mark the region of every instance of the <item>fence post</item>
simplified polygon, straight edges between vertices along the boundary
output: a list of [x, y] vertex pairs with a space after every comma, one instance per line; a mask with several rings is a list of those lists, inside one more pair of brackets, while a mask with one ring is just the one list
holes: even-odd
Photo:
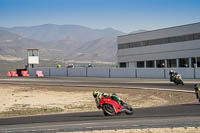
[[68, 68], [66, 66], [66, 76], [68, 77], [69, 76], [68, 72]]
[[137, 79], [137, 68], [135, 68], [135, 76]]
[[88, 77], [88, 68], [86, 66], [86, 77]]
[[109, 79], [111, 75], [111, 71], [109, 67]]
[[49, 78], [51, 76], [51, 72], [49, 67]]
[[164, 79], [166, 79], [166, 69], [164, 67]]

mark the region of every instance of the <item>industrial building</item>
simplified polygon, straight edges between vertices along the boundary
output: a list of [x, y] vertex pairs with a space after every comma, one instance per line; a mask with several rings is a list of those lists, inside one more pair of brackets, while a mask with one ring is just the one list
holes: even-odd
[[167, 28], [150, 31], [145, 31], [145, 32], [129, 34], [128, 35], [118, 36], [117, 41], [118, 49], [117, 53], [118, 59], [118, 63], [119, 67], [148, 68], [187, 68], [200, 67], [200, 22], [198, 23], [190, 24]]

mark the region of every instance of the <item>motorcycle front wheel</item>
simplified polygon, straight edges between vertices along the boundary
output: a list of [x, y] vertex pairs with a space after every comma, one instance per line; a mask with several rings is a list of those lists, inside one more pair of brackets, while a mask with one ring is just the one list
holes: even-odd
[[133, 109], [130, 105], [126, 104], [125, 109], [126, 109], [125, 112], [127, 115], [132, 115], [133, 113]]
[[103, 111], [105, 116], [110, 115], [108, 116], [112, 116], [116, 115], [116, 113], [112, 105], [110, 104], [104, 104], [102, 105], [102, 109]]

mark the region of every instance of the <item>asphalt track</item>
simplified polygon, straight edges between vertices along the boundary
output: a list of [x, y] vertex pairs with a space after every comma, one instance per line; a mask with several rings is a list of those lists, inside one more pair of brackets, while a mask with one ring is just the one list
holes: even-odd
[[[44, 132], [67, 131], [67, 132], [74, 131], [98, 130], [117, 129], [131, 129], [135, 128], [138, 129], [144, 128], [181, 127], [189, 126], [196, 127], [200, 127], [200, 104], [196, 102], [196, 103], [187, 104], [171, 106], [156, 107], [152, 108], [147, 108], [135, 109], [133, 115], [128, 115], [120, 114], [122, 115], [112, 117], [104, 116], [101, 111], [97, 112], [88, 112], [78, 113], [62, 114], [24, 117], [0, 119], [0, 133], [9, 132]], [[94, 78], [54, 78], [32, 79], [22, 79], [8, 79], [0, 80], [0, 83], [13, 84], [21, 84], [44, 85], [52, 85], [75, 86], [92, 86], [111, 87], [130, 88], [150, 88], [159, 89], [159, 88], [188, 91], [193, 93], [193, 87], [194, 83], [198, 83], [198, 80], [186, 80], [184, 86], [177, 86], [173, 84], [166, 80], [148, 79], [116, 79]]]
[[90, 78], [82, 77], [84, 78], [70, 77], [72, 78], [64, 77], [53, 77], [49, 78], [16, 78], [0, 79], [0, 83], [3, 84], [19, 84], [38, 85], [49, 85], [54, 86], [52, 85], [58, 86], [56, 85], [63, 86], [68, 86], [87, 87], [104, 87], [121, 88], [140, 89], [154, 89], [180, 91], [190, 92], [194, 92], [194, 84], [199, 83], [200, 83], [200, 79], [194, 80], [184, 80], [185, 85], [184, 86], [180, 85], [176, 85], [172, 83], [167, 79], [145, 79], [139, 78], [141, 79], [131, 78]]

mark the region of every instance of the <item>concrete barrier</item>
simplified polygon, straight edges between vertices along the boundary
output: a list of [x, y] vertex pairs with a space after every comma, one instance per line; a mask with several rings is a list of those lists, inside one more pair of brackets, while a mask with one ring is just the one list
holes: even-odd
[[87, 76], [90, 77], [105, 77], [109, 78], [110, 76], [110, 69], [108, 68], [88, 68], [87, 71]]
[[28, 71], [30, 75], [30, 77], [36, 77], [36, 69], [32, 68], [28, 68]]
[[136, 69], [132, 68], [125, 68], [127, 69], [121, 68], [110, 68], [110, 77], [117, 78], [124, 78], [122, 77], [127, 78], [135, 78], [136, 76]]
[[67, 76], [67, 71], [66, 67], [63, 67], [59, 68], [50, 68], [50, 76]]
[[200, 78], [200, 68], [197, 68], [196, 71], [196, 76], [195, 74], [196, 78]]
[[137, 78], [165, 78], [164, 69], [160, 68], [137, 68], [136, 73], [137, 71], [136, 75], [137, 73]]
[[82, 68], [84, 67], [80, 68], [82, 67], [78, 68], [68, 68], [68, 75], [66, 76], [73, 77], [87, 77], [87, 70], [86, 69], [88, 68]]
[[64, 67], [62, 68], [52, 68], [44, 67], [40, 67], [38, 68], [29, 68], [28, 70], [31, 77], [35, 77], [36, 70], [40, 70], [43, 71], [44, 77], [55, 76], [82, 77], [103, 77], [110, 78], [108, 77], [115, 78], [160, 78], [169, 78], [169, 71], [172, 69], [177, 72], [181, 74], [183, 78], [189, 78], [191, 79], [196, 78], [200, 78], [200, 68], [195, 69], [193, 68], [99, 68], [101, 67], [97, 68], [87, 68], [83, 67], [69, 68]]

